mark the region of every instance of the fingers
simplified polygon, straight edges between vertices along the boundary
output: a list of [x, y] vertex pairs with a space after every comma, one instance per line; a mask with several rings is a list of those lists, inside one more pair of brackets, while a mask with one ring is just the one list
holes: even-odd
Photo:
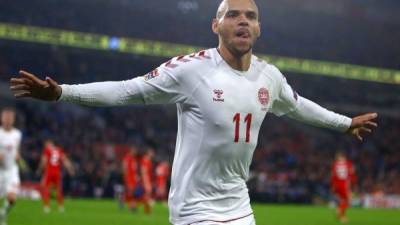
[[377, 118], [378, 114], [376, 113], [370, 113], [366, 114], [359, 116], [359, 119], [363, 122], [365, 123], [366, 121], [370, 121], [376, 118]]
[[371, 133], [373, 131], [371, 129], [364, 127], [362, 127], [358, 129], [362, 132], [368, 133]]
[[369, 113], [364, 115], [362, 116], [364, 116], [366, 120], [370, 120], [374, 119], [378, 117], [378, 114], [376, 113]]
[[12, 85], [10, 88], [10, 90], [15, 91], [19, 91], [30, 90], [30, 86], [25, 84], [15, 84], [17, 85]]
[[33, 85], [33, 82], [31, 80], [24, 78], [11, 78], [10, 80], [10, 84], [13, 85], [24, 84]]
[[376, 113], [366, 113], [368, 114], [361, 115], [353, 118], [352, 123], [352, 127], [360, 127], [367, 126], [371, 128], [375, 128], [377, 127], [377, 123], [371, 120], [378, 118], [378, 114]]
[[378, 127], [377, 123], [370, 121], [368, 121], [364, 124], [374, 128]]
[[28, 72], [22, 70], [20, 71], [19, 72], [19, 73], [22, 77], [32, 81], [35, 83], [40, 84], [44, 83], [43, 82], [42, 80], [38, 78], [34, 75]]
[[18, 98], [31, 97], [32, 97], [32, 95], [30, 91], [16, 91], [18, 92], [14, 92], [14, 97]]
[[372, 133], [372, 130], [366, 127], [361, 127], [357, 128], [354, 128], [356, 129], [352, 130], [351, 134], [356, 137], [359, 141], [363, 141], [363, 139], [362, 134], [365, 133], [363, 134], [368, 133]]
[[51, 85], [49, 86], [56, 87], [58, 86], [58, 83], [49, 77], [46, 77], [46, 81]]
[[361, 136], [359, 131], [357, 130], [355, 133], [356, 138], [360, 141], [362, 142], [363, 140], [362, 136]]

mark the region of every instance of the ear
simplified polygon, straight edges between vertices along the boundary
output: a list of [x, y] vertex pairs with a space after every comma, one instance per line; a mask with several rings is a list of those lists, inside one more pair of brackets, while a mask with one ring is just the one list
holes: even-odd
[[215, 17], [212, 22], [212, 29], [213, 33], [218, 35], [218, 21]]
[[261, 24], [262, 23], [258, 22], [258, 33], [257, 37], [258, 39], [261, 35]]

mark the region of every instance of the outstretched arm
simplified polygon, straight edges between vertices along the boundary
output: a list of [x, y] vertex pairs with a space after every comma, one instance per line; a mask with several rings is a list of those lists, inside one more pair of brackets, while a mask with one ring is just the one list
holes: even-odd
[[271, 73], [277, 77], [278, 96], [272, 105], [271, 112], [279, 116], [287, 114], [291, 118], [292, 118], [311, 125], [327, 128], [343, 132], [347, 132], [361, 141], [363, 140], [362, 136], [366, 133], [371, 133], [373, 128], [377, 128], [377, 123], [373, 121], [378, 116], [377, 113], [369, 113], [352, 118], [330, 111], [307, 99], [298, 95], [290, 86], [287, 82], [286, 79], [276, 67], [271, 67]]
[[[186, 98], [178, 78], [182, 73], [178, 70], [172, 71], [165, 67], [161, 66], [147, 75], [123, 81], [112, 81], [83, 84], [73, 85], [58, 85], [55, 81], [48, 77], [44, 80], [39, 79], [38, 77], [25, 71], [20, 71], [21, 77], [10, 79], [10, 88], [16, 98], [20, 98], [29, 97], [46, 101], [63, 101], [77, 104], [93, 106], [109, 106], [133, 104], [149, 104], [172, 103], [183, 102]], [[148, 76], [153, 73], [157, 75]]]
[[16, 98], [20, 98], [29, 97], [46, 101], [54, 101], [61, 100], [78, 104], [100, 106], [105, 106], [120, 105], [130, 103], [143, 103], [143, 99], [140, 94], [140, 89], [134, 79], [133, 80], [114, 82], [101, 82], [76, 85], [60, 85], [55, 81], [48, 77], [44, 81], [34, 75], [25, 71], [20, 71], [21, 78], [12, 78], [10, 81], [10, 88]]
[[367, 133], [371, 133], [373, 128], [377, 127], [377, 123], [372, 121], [377, 117], [377, 113], [370, 113], [358, 116], [351, 118], [338, 114], [328, 110], [309, 100], [299, 96], [296, 109], [288, 114], [289, 117], [309, 124], [321, 127], [329, 128], [348, 133], [355, 137], [361, 141], [363, 140], [362, 136]]

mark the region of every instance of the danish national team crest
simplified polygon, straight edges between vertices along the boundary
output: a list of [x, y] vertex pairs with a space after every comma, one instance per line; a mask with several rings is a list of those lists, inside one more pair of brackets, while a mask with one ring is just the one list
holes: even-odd
[[158, 69], [156, 69], [152, 71], [145, 75], [144, 78], [146, 81], [154, 78], [158, 76], [159, 76], [159, 74]]
[[224, 102], [224, 98], [222, 96], [224, 92], [222, 91], [224, 90], [220, 90], [216, 89], [213, 91], [214, 93], [213, 101], [218, 102]]
[[269, 93], [267, 89], [265, 88], [260, 88], [258, 92], [258, 99], [262, 106], [267, 106], [269, 102]]

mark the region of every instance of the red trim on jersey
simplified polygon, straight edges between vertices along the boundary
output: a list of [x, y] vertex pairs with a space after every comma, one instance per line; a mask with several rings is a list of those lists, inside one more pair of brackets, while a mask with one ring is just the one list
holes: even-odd
[[173, 64], [172, 61], [173, 60], [170, 60], [166, 62], [165, 67], [174, 68], [175, 68], [179, 65], [176, 64]]
[[204, 54], [207, 52], [204, 50], [203, 50], [198, 53], [199, 57], [203, 57], [208, 59], [212, 58]]
[[177, 56], [177, 61], [188, 62], [192, 61], [191, 60], [183, 58], [186, 56], [179, 56], [178, 58]]
[[197, 221], [190, 224], [188, 225], [191, 225], [196, 223], [209, 222], [207, 221], [211, 222], [222, 223], [226, 223], [234, 221], [245, 218], [249, 216], [253, 215], [253, 213], [250, 213], [250, 214], [240, 217], [232, 219], [222, 221], [214, 220], [207, 220]]

